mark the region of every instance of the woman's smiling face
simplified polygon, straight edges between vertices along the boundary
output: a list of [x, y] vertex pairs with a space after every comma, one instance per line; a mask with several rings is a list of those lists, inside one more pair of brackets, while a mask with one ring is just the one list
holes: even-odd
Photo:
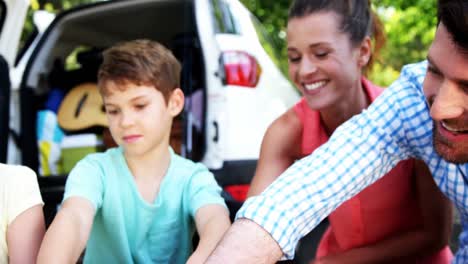
[[348, 95], [355, 92], [353, 87], [359, 87], [362, 67], [366, 65], [368, 58], [364, 58], [360, 49], [361, 45], [352, 45], [349, 34], [340, 31], [339, 26], [341, 19], [335, 12], [329, 11], [321, 11], [301, 17], [295, 17], [289, 20], [287, 28], [287, 40], [288, 50], [289, 72], [290, 78], [302, 93], [310, 107], [315, 110], [321, 110], [337, 104], [342, 100], [355, 97]]

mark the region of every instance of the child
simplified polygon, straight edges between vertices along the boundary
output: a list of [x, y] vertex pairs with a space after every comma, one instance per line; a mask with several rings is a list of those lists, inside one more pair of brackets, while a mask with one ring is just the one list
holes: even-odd
[[[103, 153], [92, 154], [80, 161], [71, 172], [67, 181], [63, 204], [47, 232], [38, 257], [39, 263], [67, 263], [76, 262], [85, 247], [84, 263], [203, 263], [230, 225], [228, 212], [220, 195], [221, 190], [213, 176], [203, 165], [194, 163], [175, 154], [169, 146], [170, 131], [173, 119], [183, 110], [184, 96], [179, 86], [180, 65], [171, 52], [158, 43], [147, 40], [136, 40], [119, 44], [104, 52], [104, 60], [98, 72], [98, 84], [103, 100], [111, 134], [118, 147], [110, 149]], [[196, 249], [192, 254], [192, 237], [196, 227], [200, 240]]]
[[41, 242], [45, 232], [45, 228], [44, 217], [42, 209], [43, 203], [37, 181], [37, 177], [35, 173], [27, 167], [10, 165], [0, 163], [0, 214], [1, 218], [0, 227], [0, 263], [35, 263]]

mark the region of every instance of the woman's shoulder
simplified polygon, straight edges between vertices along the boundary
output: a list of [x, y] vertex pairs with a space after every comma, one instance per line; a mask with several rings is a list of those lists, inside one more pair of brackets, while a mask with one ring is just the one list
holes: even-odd
[[291, 108], [285, 112], [276, 119], [272, 123], [269, 127], [267, 133], [271, 133], [283, 135], [291, 135], [295, 132], [302, 131], [303, 124], [305, 117], [304, 115], [308, 115], [307, 108], [305, 100], [304, 102], [305, 107], [301, 106], [303, 112], [298, 113], [296, 105], [295, 107]]

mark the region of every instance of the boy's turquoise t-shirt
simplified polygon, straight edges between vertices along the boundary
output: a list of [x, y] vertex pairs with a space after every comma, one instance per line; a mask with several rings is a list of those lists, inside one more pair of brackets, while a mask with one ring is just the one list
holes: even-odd
[[213, 204], [225, 205], [224, 201], [220, 195], [221, 190], [213, 176], [204, 165], [190, 161], [177, 155], [171, 150], [171, 161], [167, 172], [161, 183], [159, 192], [153, 204], [148, 203], [142, 198], [137, 189], [136, 184], [124, 158], [122, 148], [115, 148], [102, 153], [91, 154], [79, 162], [71, 172], [67, 180], [64, 199], [74, 196], [86, 198], [95, 206], [96, 212], [90, 236], [87, 245], [83, 263], [185, 263], [192, 252], [192, 238], [195, 231], [194, 217], [197, 210], [204, 205]]

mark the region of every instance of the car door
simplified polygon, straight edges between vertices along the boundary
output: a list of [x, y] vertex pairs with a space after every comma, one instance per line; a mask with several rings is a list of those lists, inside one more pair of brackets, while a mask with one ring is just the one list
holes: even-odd
[[220, 54], [220, 50], [215, 40], [215, 36], [219, 30], [219, 18], [215, 14], [220, 10], [217, 10], [217, 4], [218, 0], [194, 0], [195, 15], [200, 43], [203, 53], [203, 57], [205, 66], [206, 92], [206, 151], [202, 161], [209, 169], [220, 169], [223, 165], [224, 158], [223, 155], [223, 130], [225, 127], [225, 103], [226, 99], [223, 90], [223, 85], [220, 76], [219, 60]]
[[9, 123], [10, 93], [11, 86], [10, 79], [10, 68], [13, 64], [17, 51], [18, 46], [29, 2], [28, 0], [0, 0], [0, 162], [6, 163], [7, 159], [8, 140], [9, 132]]
[[0, 54], [2, 54], [8, 63], [8, 65], [12, 66], [16, 55], [20, 38], [25, 20], [28, 6], [29, 6], [29, 0], [0, 0], [1, 10], [1, 23], [0, 44]]

